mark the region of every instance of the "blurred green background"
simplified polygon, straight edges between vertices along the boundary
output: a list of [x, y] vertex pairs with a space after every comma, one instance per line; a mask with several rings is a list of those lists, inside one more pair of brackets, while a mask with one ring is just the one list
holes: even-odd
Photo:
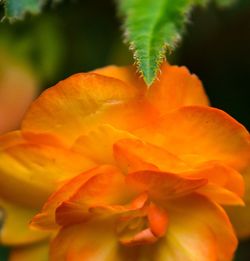
[[[27, 16], [25, 20], [10, 25], [6, 20], [0, 24], [0, 61], [3, 57], [1, 53], [6, 53], [9, 57], [30, 68], [38, 83], [38, 90], [37, 95], [45, 88], [74, 73], [90, 70], [110, 64], [124, 65], [133, 62], [131, 54], [123, 43], [121, 35], [121, 25], [116, 14], [114, 2], [110, 0], [99, 0], [69, 1], [65, 0], [54, 6], [46, 6], [43, 13], [37, 16]], [[219, 9], [213, 2], [206, 8], [195, 8], [192, 13], [182, 41], [177, 49], [168, 59], [173, 63], [187, 66], [191, 72], [197, 74], [202, 81], [213, 105], [226, 111], [246, 126], [250, 131], [250, 18], [250, 0], [239, 0], [236, 4], [226, 9]], [[250, 261], [250, 239], [240, 243], [235, 261]], [[0, 248], [0, 260], [7, 260], [8, 248]]]

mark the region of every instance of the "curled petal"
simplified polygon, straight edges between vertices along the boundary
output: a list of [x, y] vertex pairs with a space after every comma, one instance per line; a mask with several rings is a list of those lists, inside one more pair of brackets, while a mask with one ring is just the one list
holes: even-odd
[[148, 208], [147, 212], [148, 216], [149, 226], [152, 232], [155, 236], [160, 237], [164, 236], [167, 230], [168, 224], [168, 216], [165, 210], [162, 209], [156, 206], [155, 204], [151, 203]]
[[242, 174], [230, 167], [226, 165], [219, 162], [214, 162], [209, 161], [204, 164], [200, 165], [195, 171], [193, 171], [182, 173], [182, 175], [195, 178], [203, 178], [207, 179], [210, 183], [215, 184], [228, 190], [231, 191], [241, 197], [244, 195], [244, 180]]
[[110, 169], [104, 172], [94, 176], [88, 180], [85, 184], [82, 185], [70, 199], [71, 200], [77, 202], [87, 203], [90, 205], [101, 203], [114, 204], [124, 200], [129, 193], [124, 191], [124, 184], [125, 186], [124, 176], [118, 169], [114, 167], [110, 167]]
[[93, 213], [103, 214], [106, 213], [110, 215], [111, 214], [118, 214], [132, 212], [136, 212], [136, 210], [139, 210], [139, 212], [143, 209], [148, 201], [148, 194], [146, 193], [140, 193], [130, 204], [124, 205], [102, 205], [94, 206], [90, 208], [90, 212]]
[[122, 139], [114, 144], [114, 153], [116, 160], [117, 164], [126, 172], [132, 172], [144, 170], [159, 170], [169, 172], [174, 172], [187, 171], [190, 167], [182, 161], [176, 156], [172, 154], [160, 147], [141, 141], [137, 139]]
[[242, 199], [244, 192], [244, 181], [242, 175], [238, 172], [233, 169], [234, 168], [229, 167], [224, 164], [217, 162], [207, 162], [196, 169], [197, 170], [181, 173], [179, 175], [192, 178], [203, 178], [208, 180], [208, 183], [204, 186], [198, 189], [197, 192], [208, 197], [216, 202], [220, 204], [229, 205], [245, 205]]
[[208, 196], [219, 203], [224, 204], [242, 204], [243, 202], [241, 198], [244, 192], [244, 183], [242, 175], [232, 168], [222, 163], [215, 161], [208, 161], [200, 165], [191, 167], [190, 165], [176, 156], [157, 146], [134, 139], [121, 139], [114, 146], [114, 152], [117, 163], [125, 172], [134, 172], [144, 170], [150, 170], [155, 171], [159, 170], [167, 172], [173, 172], [182, 177], [187, 177], [197, 179], [207, 179], [209, 184], [199, 189], [200, 193]]
[[89, 206], [87, 202], [83, 203], [67, 201], [63, 202], [56, 210], [56, 220], [59, 225], [64, 226], [81, 223], [81, 222], [86, 221], [92, 218], [99, 217], [111, 217], [123, 214], [130, 214], [134, 215], [140, 213], [144, 213], [143, 209], [148, 200], [148, 196], [146, 193], [142, 193], [133, 200], [130, 204], [122, 205], [115, 205], [101, 204]]
[[[78, 223], [80, 219], [85, 220], [88, 215], [88, 210], [92, 208], [97, 206], [110, 205], [121, 205], [125, 204], [130, 200], [133, 195], [128, 187], [125, 191], [124, 188], [126, 186], [123, 174], [120, 173], [119, 170], [114, 167], [106, 171], [91, 178], [85, 183], [80, 187], [77, 190], [70, 198], [68, 201], [62, 204], [57, 209], [56, 214], [56, 218], [57, 222], [61, 225], [65, 225], [69, 223]], [[70, 215], [72, 218], [68, 219]]]
[[193, 192], [197, 189], [203, 186], [207, 183], [207, 179], [199, 179], [185, 178], [178, 175], [172, 173], [151, 171], [140, 171], [138, 172], [129, 173], [126, 177], [127, 184], [137, 190], [141, 192], [148, 192], [149, 196], [153, 199], [162, 200], [166, 200], [172, 198], [183, 196]]
[[155, 243], [158, 239], [153, 233], [150, 228], [147, 228], [143, 230], [134, 235], [127, 238], [122, 238], [119, 240], [123, 245], [127, 246], [131, 246], [142, 245]]
[[65, 183], [61, 188], [52, 194], [44, 205], [41, 212], [36, 215], [32, 220], [31, 225], [33, 227], [44, 229], [53, 229], [57, 228], [57, 224], [55, 222], [55, 212], [57, 208], [65, 201], [66, 201], [75, 194], [78, 190], [80, 188], [91, 178], [102, 173], [109, 173], [115, 170], [113, 167], [108, 165], [104, 165], [90, 170], [79, 175]]

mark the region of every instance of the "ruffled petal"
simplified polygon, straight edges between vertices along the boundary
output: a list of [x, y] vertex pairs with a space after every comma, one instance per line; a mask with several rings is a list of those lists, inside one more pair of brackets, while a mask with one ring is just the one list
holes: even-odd
[[164, 148], [177, 156], [192, 166], [195, 166], [203, 162], [213, 160], [221, 161], [238, 170], [240, 170], [248, 165], [250, 154], [250, 137], [248, 131], [239, 123], [223, 111], [209, 107], [190, 106], [188, 107], [183, 107], [171, 113], [167, 114], [153, 124], [150, 124], [146, 127], [139, 130], [135, 131], [136, 135], [149, 142]]
[[91, 178], [77, 190], [75, 194], [67, 201], [62, 203], [57, 209], [56, 214], [56, 219], [57, 223], [64, 226], [70, 223], [78, 222], [81, 220], [85, 220], [89, 215], [88, 210], [96, 206], [105, 205], [121, 205], [126, 204], [130, 200], [133, 194], [128, 187], [125, 191], [124, 189], [126, 185], [123, 174], [120, 173], [119, 170], [114, 167], [108, 171], [102, 173]]
[[118, 141], [118, 142], [114, 144], [114, 155], [117, 163], [121, 168], [125, 172], [132, 172], [144, 170], [159, 170], [169, 172], [174, 172], [187, 171], [190, 167], [186, 163], [182, 161], [176, 156], [172, 154], [160, 147], [155, 146], [151, 144], [141, 141], [137, 139], [123, 139]]
[[140, 194], [133, 199], [131, 203], [124, 205], [97, 205], [90, 208], [89, 209], [90, 212], [96, 214], [109, 214], [107, 215], [115, 214], [134, 213], [143, 212], [144, 210], [144, 208], [148, 202], [149, 198], [148, 199], [148, 194], [144, 192]]
[[20, 246], [15, 248], [11, 250], [9, 258], [9, 261], [48, 261], [49, 259], [49, 242], [45, 242], [47, 241], [35, 244], [29, 246], [21, 247]]
[[208, 181], [205, 179], [199, 179], [185, 178], [178, 175], [172, 173], [152, 171], [139, 171], [137, 172], [129, 173], [126, 177], [127, 184], [140, 192], [148, 192], [150, 198], [158, 200], [168, 200], [177, 197], [184, 196], [193, 192], [200, 187], [204, 186]]
[[216, 161], [209, 161], [197, 166], [194, 168], [187, 163], [181, 160], [176, 156], [157, 146], [134, 139], [121, 139], [114, 146], [114, 152], [117, 163], [123, 170], [126, 173], [146, 170], [161, 171], [175, 173], [182, 177], [206, 179], [208, 184], [198, 189], [199, 193], [207, 196], [219, 203], [224, 204], [243, 204], [242, 197], [244, 193], [244, 181], [242, 175], [234, 169]]
[[197, 192], [208, 197], [212, 200], [220, 204], [227, 205], [245, 205], [242, 198], [244, 194], [244, 181], [242, 175], [236, 171], [232, 168], [218, 162], [210, 161], [199, 166], [196, 170], [182, 173], [179, 175], [195, 178], [203, 178], [208, 180], [208, 184], [198, 189]]
[[40, 213], [39, 213], [32, 219], [31, 226], [42, 229], [48, 230], [58, 228], [58, 226], [55, 221], [55, 212], [57, 208], [61, 204], [73, 196], [90, 178], [103, 173], [109, 173], [115, 170], [112, 166], [105, 165], [90, 170], [79, 175], [65, 183], [60, 189], [56, 191], [52, 194], [44, 205]]
[[[182, 260], [193, 261], [195, 257], [198, 261], [220, 261], [231, 260], [237, 244], [237, 240], [235, 236], [231, 225], [227, 217], [222, 209], [205, 198], [197, 195], [193, 195], [180, 199], [174, 201], [167, 206], [169, 217], [169, 225], [165, 236], [157, 242], [151, 245], [142, 246], [138, 247], [133, 245], [129, 247], [120, 245], [117, 240], [114, 227], [115, 223], [114, 220], [94, 220], [71, 226], [67, 226], [62, 229], [54, 241], [51, 248], [51, 260], [91, 260], [163, 260]], [[149, 243], [151, 242], [146, 240], [152, 238], [147, 236], [149, 229], [137, 235], [135, 240]]]
[[124, 201], [124, 195], [126, 199], [126, 195], [129, 193], [125, 193], [124, 187], [125, 183], [124, 175], [115, 167], [110, 166], [109, 170], [104, 171], [101, 173], [90, 178], [86, 183], [81, 186], [71, 198], [70, 200], [77, 202], [81, 202], [85, 204], [91, 205], [104, 204], [102, 203], [112, 204], [116, 204], [120, 202], [120, 201]]
[[185, 172], [182, 173], [183, 176], [186, 176], [196, 178], [205, 178], [211, 183], [224, 188], [230, 191], [231, 191], [240, 197], [243, 197], [244, 193], [244, 179], [241, 173], [226, 165], [216, 161], [209, 161], [197, 167], [195, 171]]
[[45, 238], [48, 237], [48, 233], [37, 231], [31, 230], [29, 227], [29, 223], [31, 219], [37, 211], [36, 209], [25, 208], [14, 204], [5, 200], [0, 197], [0, 221], [1, 225], [0, 232], [0, 240], [1, 244], [8, 245], [8, 246], [23, 245], [33, 243]]
[[64, 226], [85, 222], [95, 217], [104, 217], [108, 218], [124, 214], [127, 215], [134, 215], [145, 211], [143, 209], [147, 199], [143, 198], [135, 205], [133, 201], [131, 204], [121, 205], [110, 204], [104, 203], [100, 203], [96, 205], [89, 206], [88, 203], [89, 202], [83, 203], [71, 201], [65, 201], [57, 208], [56, 213], [56, 221], [59, 225]]
[[182, 177], [187, 177], [195, 179], [206, 179], [209, 183], [196, 190], [201, 194], [208, 196], [211, 199], [221, 204], [243, 205], [242, 197], [244, 192], [244, 183], [242, 175], [234, 169], [216, 161], [209, 161], [192, 168], [189, 164], [181, 160], [176, 156], [159, 147], [134, 139], [124, 139], [117, 142], [114, 146], [114, 152], [117, 163], [123, 170], [126, 173], [146, 170], [171, 172], [177, 174]]

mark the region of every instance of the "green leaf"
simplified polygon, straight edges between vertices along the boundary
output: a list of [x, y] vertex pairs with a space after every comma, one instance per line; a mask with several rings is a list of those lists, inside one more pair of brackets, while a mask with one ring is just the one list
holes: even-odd
[[36, 14], [40, 12], [43, 5], [44, 3], [45, 5], [46, 0], [6, 0], [4, 1], [5, 5], [5, 16], [11, 21], [17, 20], [18, 19], [22, 19], [26, 13], [29, 13]]
[[[188, 19], [189, 12], [193, 5], [198, 5], [205, 6], [212, 0], [206, 0], [118, 0], [118, 10], [120, 14], [124, 19], [123, 25], [125, 38], [134, 54], [134, 58], [139, 70], [148, 86], [151, 85], [157, 76], [159, 66], [165, 56], [166, 52], [168, 54], [175, 48], [176, 44], [181, 37], [185, 24]], [[213, 0], [218, 6], [225, 7], [237, 1], [238, 0]]]
[[166, 51], [170, 52], [176, 45], [184, 28], [184, 25], [187, 20], [188, 14], [193, 2], [194, 1], [189, 0], [120, 0], [119, 5], [120, 13], [125, 17], [124, 28], [126, 41], [128, 41], [131, 49], [133, 50], [135, 59], [139, 69], [145, 81], [148, 85], [152, 84], [157, 74], [159, 65], [164, 57]]

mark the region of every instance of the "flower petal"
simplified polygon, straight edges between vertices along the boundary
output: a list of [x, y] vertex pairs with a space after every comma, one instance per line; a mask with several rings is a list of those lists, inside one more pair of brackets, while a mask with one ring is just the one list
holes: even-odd
[[186, 67], [181, 67], [168, 65], [166, 62], [162, 64], [160, 72], [158, 78], [150, 88], [148, 92], [148, 97], [151, 102], [158, 108], [162, 115], [170, 111], [178, 108], [182, 106], [193, 105], [208, 105], [209, 103], [207, 96], [204, 90], [201, 82], [196, 75], [191, 74]]
[[[161, 67], [160, 72], [158, 78], [150, 88], [147, 95], [149, 100], [160, 110], [161, 114], [163, 114], [169, 111], [185, 105], [208, 105], [209, 102], [202, 85], [200, 81], [197, 76], [190, 74], [187, 68], [184, 67], [172, 66], [164, 62]], [[137, 86], [142, 92], [142, 93], [146, 91], [146, 86], [140, 75], [136, 72], [136, 68], [133, 66], [122, 67], [112, 66], [108, 66], [103, 68], [92, 71], [95, 73], [119, 79], [128, 84], [133, 86]]]
[[177, 157], [162, 148], [153, 145], [139, 140], [133, 139], [123, 139], [118, 141], [118, 142], [114, 144], [114, 152], [117, 163], [125, 172], [133, 172], [143, 170], [159, 170], [163, 171], [174, 172], [187, 171], [190, 167], [187, 165]]
[[166, 236], [154, 249], [154, 257], [157, 261], [174, 260], [180, 260], [191, 261], [195, 260], [204, 261], [208, 261], [215, 260], [220, 261], [231, 260], [237, 245], [237, 240], [229, 220], [222, 208], [203, 197], [197, 195], [187, 196], [187, 197], [178, 199], [174, 201], [168, 206], [169, 222], [168, 230]]
[[196, 192], [202, 195], [206, 196], [211, 200], [223, 205], [237, 205], [244, 206], [245, 204], [243, 200], [243, 199], [236, 194], [229, 190], [219, 186], [215, 184], [211, 184], [211, 183], [203, 187], [198, 189], [197, 190]]
[[111, 66], [113, 65], [95, 70], [92, 72], [99, 74], [121, 80], [122, 81], [132, 86], [136, 86], [140, 91], [142, 93], [146, 91], [147, 87], [145, 83], [142, 78], [137, 71], [138, 70], [134, 67], [136, 66], [125, 66], [121, 67], [117, 66]]
[[[24, 139], [20, 133], [16, 132], [13, 134], [7, 134], [1, 137], [0, 142], [0, 190], [2, 196], [14, 202], [19, 203], [25, 206], [29, 206], [39, 208], [61, 181], [74, 176], [79, 173], [94, 166], [93, 162], [82, 155], [59, 146], [56, 144], [55, 146], [38, 143]], [[10, 136], [15, 135], [15, 141], [11, 142]]]
[[58, 227], [55, 221], [55, 212], [57, 207], [63, 202], [67, 200], [75, 194], [91, 177], [98, 175], [102, 173], [109, 173], [115, 169], [111, 166], [107, 165], [102, 165], [104, 166], [97, 167], [81, 174], [72, 179], [67, 182], [59, 189], [52, 194], [44, 205], [41, 212], [39, 213], [32, 219], [31, 226], [42, 229], [54, 229]]
[[66, 260], [83, 261], [117, 261], [136, 260], [135, 255], [134, 257], [133, 249], [125, 248], [119, 245], [119, 243], [114, 232], [114, 221], [108, 222], [103, 221], [97, 222], [93, 221], [63, 228], [59, 233], [53, 242], [51, 246], [51, 250], [50, 261], [62, 261]]
[[150, 228], [152, 232], [155, 236], [160, 237], [164, 236], [167, 230], [169, 220], [166, 211], [162, 209], [155, 205], [156, 204], [151, 203], [149, 206], [147, 211], [149, 223]]
[[95, 162], [99, 164], [109, 164], [114, 163], [113, 148], [114, 143], [121, 139], [128, 138], [133, 138], [134, 136], [128, 132], [117, 129], [111, 126], [106, 124], [101, 126], [85, 135], [83, 135], [78, 138], [73, 146], [73, 150], [83, 154]]
[[133, 214], [140, 212], [145, 212], [143, 208], [146, 204], [148, 201], [148, 197], [147, 193], [141, 193], [134, 199], [133, 199], [131, 203], [124, 205], [100, 205], [94, 206], [89, 209], [90, 212], [96, 214], [114, 214], [135, 213]]
[[151, 244], [156, 242], [158, 238], [156, 237], [150, 229], [151, 228], [147, 228], [133, 235], [131, 235], [128, 237], [120, 238], [120, 240], [119, 240], [123, 245], [132, 247], [130, 246], [144, 245]]
[[179, 175], [192, 178], [203, 178], [208, 180], [208, 183], [204, 186], [198, 189], [197, 192], [208, 197], [216, 202], [220, 204], [229, 205], [245, 205], [242, 199], [244, 192], [244, 181], [242, 175], [238, 172], [231, 168], [225, 165], [215, 161], [208, 161], [197, 168], [196, 170], [182, 173]]
[[90, 205], [94, 205], [106, 203], [112, 204], [116, 204], [121, 200], [123, 201], [125, 195], [125, 199], [127, 194], [128, 193], [124, 193], [124, 186], [125, 184], [124, 175], [115, 167], [110, 166], [109, 170], [96, 175], [91, 178], [77, 190], [75, 194], [69, 199], [76, 202], [88, 203]]
[[164, 200], [177, 197], [183, 196], [188, 194], [203, 186], [208, 182], [204, 179], [199, 179], [185, 178], [178, 175], [172, 173], [152, 171], [139, 171], [137, 172], [129, 173], [126, 177], [127, 184], [140, 192], [148, 192], [151, 199]]
[[28, 244], [36, 242], [47, 237], [48, 235], [47, 233], [35, 231], [31, 230], [28, 225], [30, 220], [37, 210], [23, 207], [19, 206], [7, 201], [0, 197], [0, 221], [1, 225], [0, 232], [0, 240], [1, 244], [12, 246]]
[[44, 241], [46, 242], [42, 242], [28, 246], [22, 247], [17, 247], [11, 250], [9, 258], [9, 261], [47, 261], [49, 257], [49, 246], [48, 242]]
[[[127, 202], [131, 195], [128, 187], [125, 191], [124, 188], [126, 186], [123, 174], [120, 173], [119, 170], [114, 167], [108, 171], [102, 173], [91, 178], [77, 190], [75, 194], [67, 201], [57, 208], [56, 215], [56, 219], [57, 223], [61, 225], [65, 225], [70, 223], [79, 222], [79, 219], [86, 220], [86, 213], [88, 216], [88, 209], [96, 206], [105, 205], [121, 205], [127, 203]], [[81, 216], [77, 217], [78, 212]], [[71, 215], [72, 219], [69, 218]], [[74, 211], [74, 207], [76, 210]], [[70, 214], [73, 213], [73, 215]]]
[[60, 82], [53, 87], [43, 92], [43, 94], [32, 104], [23, 121], [21, 129], [37, 133], [43, 132], [48, 133], [53, 133], [59, 136], [65, 143], [71, 144], [79, 136], [83, 134], [93, 126], [100, 123], [100, 119], [104, 118], [105, 110], [109, 108], [115, 108], [117, 104], [121, 104], [130, 100], [137, 96], [138, 92], [137, 88], [127, 85], [121, 81], [116, 79], [92, 73], [78, 73]]
[[224, 188], [230, 191], [231, 191], [240, 197], [243, 197], [244, 193], [244, 180], [242, 174], [230, 167], [226, 165], [219, 162], [213, 161], [209, 161], [199, 166], [196, 167], [198, 168], [194, 171], [185, 172], [181, 173], [181, 175], [195, 178], [204, 178], [208, 180], [210, 184], [211, 183]]
[[198, 189], [199, 193], [205, 195], [221, 204], [243, 204], [241, 197], [243, 196], [244, 188], [244, 183], [242, 175], [238, 172], [224, 164], [214, 161], [209, 161], [197, 166], [194, 168], [182, 161], [174, 155], [159, 147], [134, 139], [124, 139], [118, 141], [114, 146], [115, 157], [119, 166], [122, 168], [125, 173], [130, 172], [134, 172], [144, 170], [157, 170], [174, 173], [184, 177], [206, 179], [209, 183]]
[[248, 164], [250, 155], [250, 137], [248, 131], [240, 124], [226, 113], [220, 110], [208, 107], [194, 106], [190, 106], [188, 107], [183, 107], [171, 113], [168, 113], [156, 122], [144, 128], [135, 131], [135, 135], [149, 142], [164, 148], [181, 158], [181, 159], [194, 166], [206, 161], [213, 160], [221, 161], [239, 170], [243, 168]]
[[143, 212], [144, 214], [143, 208], [148, 199], [147, 193], [142, 193], [133, 201], [129, 204], [124, 205], [120, 205], [110, 204], [106, 202], [100, 204], [94, 205], [89, 206], [89, 202], [69, 201], [71, 200], [65, 201], [57, 208], [56, 213], [56, 221], [58, 225], [65, 226], [85, 222], [95, 217], [109, 217], [116, 216], [122, 214], [131, 214], [135, 215], [135, 214]]
[[133, 139], [125, 139], [117, 142], [114, 147], [115, 156], [119, 166], [126, 172], [134, 172], [144, 170], [157, 170], [174, 172], [182, 177], [187, 177], [195, 179], [206, 179], [210, 183], [198, 189], [199, 193], [205, 195], [221, 204], [225, 204], [240, 205], [244, 204], [241, 198], [243, 196], [244, 186], [242, 175], [233, 169], [215, 161], [209, 161], [193, 169], [175, 156], [156, 146]]

